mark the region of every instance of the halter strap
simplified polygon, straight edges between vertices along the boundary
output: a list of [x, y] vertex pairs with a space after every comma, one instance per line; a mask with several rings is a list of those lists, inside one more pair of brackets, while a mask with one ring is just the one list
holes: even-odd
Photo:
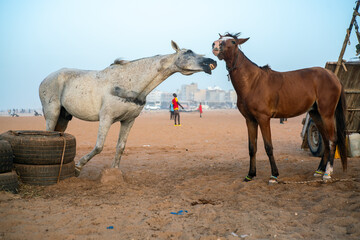
[[[229, 72], [227, 76], [228, 76], [228, 81], [229, 81], [231, 80], [230, 75], [231, 72], [237, 68], [237, 63], [239, 55], [239, 52], [238, 52], [235, 59], [233, 66], [230, 68], [226, 65], [226, 68], [228, 72]], [[242, 62], [245, 57], [244, 54], [243, 57]]]
[[237, 60], [238, 60], [239, 53], [237, 53], [233, 66], [230, 68], [226, 65], [226, 69], [227, 69], [229, 73], [235, 69], [236, 69]]

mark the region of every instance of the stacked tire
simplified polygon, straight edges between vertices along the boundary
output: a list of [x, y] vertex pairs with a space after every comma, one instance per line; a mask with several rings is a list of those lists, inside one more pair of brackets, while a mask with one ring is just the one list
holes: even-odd
[[75, 166], [74, 159], [76, 152], [76, 141], [73, 135], [65, 133], [46, 131], [9, 131], [0, 135], [0, 139], [6, 140], [10, 143], [14, 157], [13, 161], [16, 172], [19, 176], [21, 181], [26, 184], [37, 185], [51, 185], [56, 183], [60, 180], [75, 176]]
[[18, 193], [19, 184], [18, 179], [18, 177], [16, 173], [12, 171], [13, 167], [13, 154], [11, 146], [7, 141], [1, 140], [0, 141], [0, 190], [7, 191], [14, 193]]

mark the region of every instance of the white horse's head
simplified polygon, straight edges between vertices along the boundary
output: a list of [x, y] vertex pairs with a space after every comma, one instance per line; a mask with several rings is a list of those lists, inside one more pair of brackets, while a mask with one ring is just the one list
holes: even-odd
[[206, 73], [211, 74], [211, 71], [215, 69], [217, 65], [216, 61], [210, 58], [206, 58], [202, 55], [197, 54], [192, 51], [193, 50], [185, 49], [180, 49], [177, 44], [173, 41], [171, 41], [172, 48], [176, 51], [176, 54], [175, 65], [178, 69], [178, 71], [184, 75], [190, 75], [197, 72], [201, 72], [202, 71]]

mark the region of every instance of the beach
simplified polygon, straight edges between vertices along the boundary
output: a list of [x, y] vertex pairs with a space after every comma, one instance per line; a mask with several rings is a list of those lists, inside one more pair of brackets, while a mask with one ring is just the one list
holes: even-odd
[[[111, 169], [121, 123], [114, 123], [108, 134], [103, 151], [85, 165], [79, 177], [72, 177], [52, 186], [37, 186], [21, 185], [19, 195], [0, 191], [0, 239], [174, 239], [199, 239], [203, 240], [220, 239], [360, 239], [360, 158], [348, 158], [348, 171], [343, 173], [340, 159], [335, 160], [333, 177], [336, 181], [324, 183], [313, 176], [321, 158], [313, 157], [309, 151], [301, 149], [302, 140], [300, 136], [304, 115], [290, 119], [284, 124], [280, 124], [278, 119], [271, 119], [272, 138], [276, 163], [280, 174], [280, 184], [269, 185], [270, 167], [260, 132], [258, 138], [257, 165], [257, 176], [252, 182], [242, 182], [249, 169], [247, 130], [244, 118], [237, 110], [213, 110], [204, 112], [201, 119], [198, 112], [181, 113], [181, 127], [175, 127], [168, 111], [145, 111], [137, 118], [129, 136], [119, 169]], [[73, 118], [66, 131], [76, 137], [76, 151], [75, 162], [94, 148], [99, 122], [87, 122]], [[9, 130], [46, 130], [44, 117], [0, 117], [0, 134]]]

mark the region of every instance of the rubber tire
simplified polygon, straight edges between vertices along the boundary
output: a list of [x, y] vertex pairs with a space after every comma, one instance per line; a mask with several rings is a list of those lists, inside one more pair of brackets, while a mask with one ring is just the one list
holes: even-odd
[[4, 173], [11, 172], [13, 167], [13, 152], [10, 143], [4, 140], [0, 140], [0, 173]]
[[314, 157], [319, 157], [323, 156], [325, 148], [324, 144], [323, 143], [323, 139], [315, 124], [312, 120], [310, 120], [307, 129], [307, 141], [310, 151]]
[[18, 177], [16, 173], [14, 172], [6, 172], [8, 173], [4, 173], [0, 174], [0, 190], [7, 191], [14, 193], [18, 193], [19, 185]]
[[[56, 184], [59, 175], [60, 165], [36, 165], [18, 164], [14, 164], [16, 171], [20, 178], [21, 182], [32, 185], [42, 185], [40, 186]], [[67, 178], [75, 176], [75, 164], [73, 160], [71, 163], [63, 164], [61, 172], [60, 180], [63, 180]]]
[[63, 163], [68, 163], [74, 160], [76, 152], [76, 142], [75, 137], [69, 134], [65, 133], [46, 131], [9, 131], [0, 135], [0, 139], [7, 140], [10, 144], [12, 148], [14, 156], [14, 163], [36, 165], [53, 165], [60, 164], [64, 145], [64, 137], [66, 141], [66, 145]]

